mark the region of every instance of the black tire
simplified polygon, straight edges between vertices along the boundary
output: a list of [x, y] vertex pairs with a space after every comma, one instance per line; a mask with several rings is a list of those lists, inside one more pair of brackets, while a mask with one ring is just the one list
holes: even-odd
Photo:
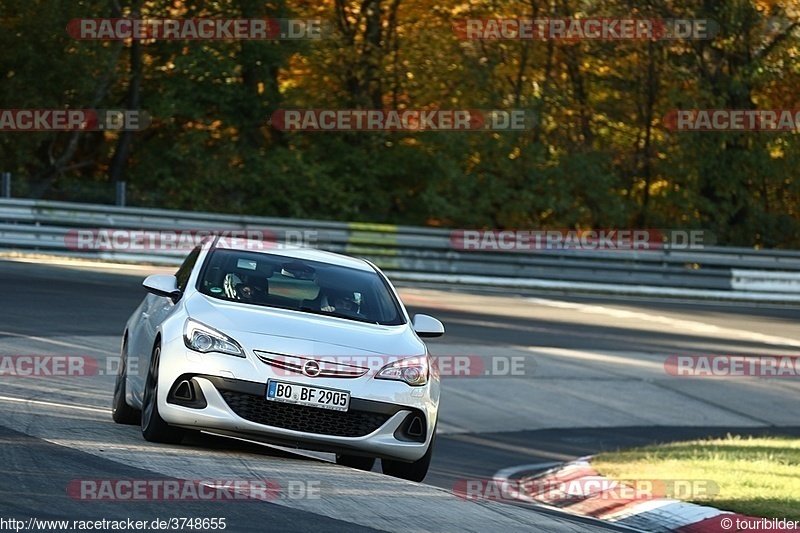
[[127, 404], [126, 399], [127, 353], [127, 338], [123, 344], [118, 372], [116, 377], [112, 405], [112, 418], [116, 423], [128, 425], [136, 425], [140, 423], [141, 412]]
[[342, 454], [336, 454], [336, 464], [365, 471], [371, 471], [376, 461], [375, 457], [369, 457], [357, 456]]
[[422, 482], [426, 476], [429, 468], [435, 445], [436, 435], [434, 430], [434, 434], [424, 456], [418, 460], [410, 463], [396, 460], [381, 459], [382, 472], [387, 475], [416, 482]]
[[158, 385], [158, 375], [161, 349], [160, 345], [156, 345], [153, 351], [145, 385], [141, 422], [142, 434], [145, 439], [152, 442], [175, 444], [180, 443], [184, 436], [184, 431], [179, 428], [172, 427], [162, 419], [158, 411], [157, 399]]

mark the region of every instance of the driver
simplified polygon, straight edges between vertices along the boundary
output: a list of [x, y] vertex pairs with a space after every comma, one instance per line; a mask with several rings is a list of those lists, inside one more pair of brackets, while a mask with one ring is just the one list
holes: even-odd
[[229, 274], [225, 280], [224, 287], [225, 291], [229, 298], [250, 303], [260, 303], [264, 301], [268, 293], [268, 283], [266, 279], [255, 276], [247, 276], [248, 279], [244, 281], [234, 274]]

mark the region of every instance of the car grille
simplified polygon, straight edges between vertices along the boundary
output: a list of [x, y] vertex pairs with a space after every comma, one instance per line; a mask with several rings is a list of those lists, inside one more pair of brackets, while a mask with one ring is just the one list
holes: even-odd
[[[359, 378], [371, 369], [359, 365], [346, 363], [342, 361], [336, 361], [336, 356], [315, 358], [299, 356], [295, 356], [255, 350], [255, 355], [263, 362], [282, 371], [313, 377]], [[303, 370], [308, 362], [315, 363], [316, 370], [313, 374]]]
[[255, 423], [296, 431], [318, 434], [345, 437], [361, 437], [369, 434], [381, 427], [391, 415], [352, 410], [343, 412], [269, 401], [259, 396], [231, 391], [222, 391], [222, 396], [233, 411], [242, 418]]

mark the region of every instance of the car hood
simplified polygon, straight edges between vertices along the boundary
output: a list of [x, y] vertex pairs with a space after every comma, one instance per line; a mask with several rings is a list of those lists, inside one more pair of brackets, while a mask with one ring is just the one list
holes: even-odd
[[354, 355], [377, 354], [400, 356], [422, 355], [426, 352], [425, 345], [414, 333], [409, 324], [397, 326], [384, 326], [302, 312], [244, 304], [215, 299], [196, 292], [184, 302], [190, 317], [233, 337], [247, 349], [271, 351], [295, 355]]

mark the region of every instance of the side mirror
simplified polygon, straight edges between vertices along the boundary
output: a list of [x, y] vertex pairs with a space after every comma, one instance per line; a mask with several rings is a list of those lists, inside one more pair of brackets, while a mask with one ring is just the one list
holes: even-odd
[[170, 298], [173, 302], [177, 302], [182, 297], [182, 293], [177, 286], [177, 279], [174, 275], [162, 274], [155, 274], [146, 278], [142, 284], [147, 291], [158, 296]]
[[413, 317], [412, 322], [413, 329], [419, 337], [426, 338], [433, 338], [442, 336], [445, 332], [443, 324], [438, 320], [428, 315], [422, 314], [418, 314]]

